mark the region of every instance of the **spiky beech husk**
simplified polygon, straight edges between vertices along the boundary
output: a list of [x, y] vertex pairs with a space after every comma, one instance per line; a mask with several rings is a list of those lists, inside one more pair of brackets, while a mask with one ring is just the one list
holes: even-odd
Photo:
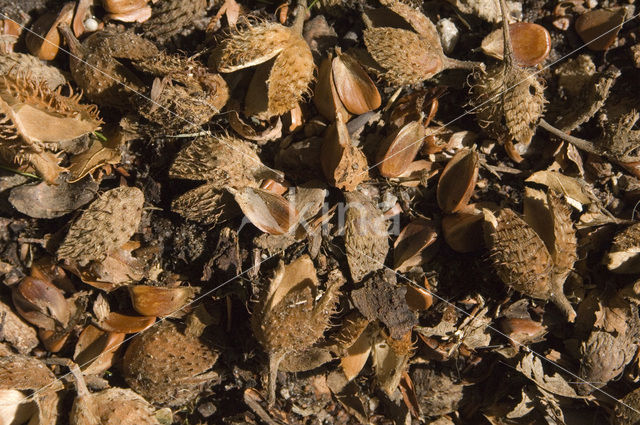
[[124, 379], [131, 388], [150, 402], [170, 406], [180, 406], [190, 402], [198, 395], [205, 386], [218, 378], [218, 373], [210, 370], [215, 364], [219, 355], [216, 349], [202, 338], [182, 329], [177, 325], [167, 320], [159, 324], [135, 337], [125, 352], [123, 359], [123, 371]]
[[298, 105], [305, 95], [309, 94], [309, 86], [313, 78], [314, 65], [312, 53], [305, 40], [300, 36], [295, 34], [290, 45], [280, 53], [272, 63], [266, 63], [260, 66], [268, 67], [269, 71], [266, 83], [262, 80], [262, 73], [259, 68], [254, 75], [246, 97], [245, 113], [266, 121], [271, 117], [284, 114]]
[[287, 354], [300, 352], [310, 347], [322, 337], [329, 324], [338, 300], [339, 290], [345, 279], [337, 272], [331, 275], [326, 290], [316, 302], [316, 295], [318, 284], [317, 276], [312, 260], [306, 255], [285, 266], [281, 261], [268, 287], [260, 296], [252, 317], [252, 327], [256, 337], [269, 356], [269, 403], [275, 402], [275, 388], [277, 372], [281, 361]]
[[546, 102], [544, 95], [544, 85], [536, 76], [524, 69], [501, 64], [484, 71], [479, 69], [475, 71], [472, 77], [470, 106], [473, 107], [479, 124], [491, 136], [503, 142], [513, 139], [524, 144], [529, 144], [535, 132], [538, 122], [543, 115]]
[[485, 234], [487, 244], [490, 250], [493, 265], [499, 277], [506, 285], [530, 297], [547, 300], [552, 295], [550, 286], [552, 267], [551, 257], [543, 241], [531, 227], [511, 209], [503, 208], [495, 217], [496, 221], [487, 223]]
[[129, 68], [124, 65], [128, 62], [136, 62], [148, 58], [159, 55], [159, 50], [152, 42], [129, 31], [125, 32], [118, 32], [114, 30], [106, 30], [98, 31], [90, 35], [80, 43], [68, 26], [60, 26], [59, 30], [63, 34], [71, 52], [69, 65], [73, 79], [84, 91], [88, 99], [102, 106], [109, 106], [122, 109], [130, 109], [136, 106], [135, 92], [145, 92], [146, 86], [143, 81]]
[[171, 209], [189, 219], [209, 224], [215, 223], [222, 212], [222, 202], [223, 194], [227, 188], [258, 187], [261, 180], [268, 178], [281, 179], [277, 173], [264, 165], [250, 144], [238, 138], [224, 134], [220, 134], [215, 136], [196, 139], [180, 151], [169, 171], [170, 177], [193, 180], [208, 181], [204, 185], [189, 191], [174, 200]]
[[485, 240], [490, 251], [494, 269], [504, 284], [529, 297], [552, 301], [562, 312], [571, 323], [575, 320], [576, 314], [571, 304], [564, 293], [563, 288], [567, 276], [576, 259], [575, 248], [575, 235], [567, 211], [566, 217], [559, 202], [550, 197], [550, 209], [554, 226], [552, 248], [548, 249], [543, 240], [531, 226], [510, 209], [503, 207], [496, 216], [485, 209]]
[[53, 182], [62, 169], [59, 165], [59, 158], [47, 150], [58, 150], [59, 142], [70, 140], [99, 129], [102, 123], [96, 105], [85, 105], [80, 103], [81, 94], [75, 93], [69, 88], [70, 93], [66, 95], [61, 94], [61, 87], [52, 91], [46, 83], [35, 79], [29, 74], [12, 73], [0, 77], [0, 155], [3, 159], [17, 164], [30, 163], [46, 181]]
[[443, 52], [426, 43], [414, 32], [403, 29], [381, 27], [383, 28], [372, 28], [364, 30], [364, 40], [368, 51], [377, 63], [386, 70], [384, 78], [393, 86], [417, 84], [440, 72], [443, 68]]
[[295, 35], [291, 29], [277, 23], [268, 22], [241, 28], [223, 43], [220, 50], [215, 54], [213, 58], [219, 72], [227, 73], [250, 67], [256, 66], [270, 60], [284, 50], [287, 46], [291, 44], [291, 40]]
[[199, 126], [210, 120], [213, 115], [219, 113], [229, 98], [228, 87], [225, 81], [219, 74], [211, 73], [202, 65], [194, 60], [176, 55], [162, 54], [148, 58], [133, 64], [136, 68], [156, 77], [150, 91], [150, 102], [146, 99], [140, 99], [141, 107], [137, 110], [142, 116], [164, 127], [177, 130], [194, 125]]
[[111, 252], [125, 244], [137, 230], [141, 219], [144, 196], [140, 189], [132, 187], [118, 187], [104, 193], [86, 209], [79, 219], [72, 224], [66, 237], [57, 252], [57, 258], [74, 261], [83, 266], [91, 261], [102, 261]]
[[366, 13], [362, 16], [367, 27], [364, 32], [364, 39], [367, 50], [374, 60], [384, 71], [381, 76], [392, 85], [398, 86], [418, 83], [430, 78], [446, 69], [455, 68], [472, 68], [479, 65], [478, 63], [461, 61], [449, 58], [444, 54], [438, 32], [432, 21], [419, 10], [398, 0], [382, 0], [381, 4], [403, 19], [413, 31], [401, 28], [387, 27], [374, 27], [374, 23]]
[[210, 58], [210, 66], [215, 66], [219, 72], [232, 72], [249, 67], [258, 66], [251, 81], [245, 100], [245, 114], [264, 120], [285, 113], [294, 108], [308, 92], [313, 76], [314, 65], [311, 51], [300, 32], [303, 17], [297, 19], [293, 27], [286, 27], [277, 23], [261, 23], [243, 28], [230, 36]]

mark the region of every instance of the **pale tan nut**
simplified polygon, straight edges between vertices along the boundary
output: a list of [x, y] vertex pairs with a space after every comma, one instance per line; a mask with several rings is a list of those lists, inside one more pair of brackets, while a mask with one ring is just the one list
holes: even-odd
[[140, 189], [133, 187], [120, 187], [108, 191], [103, 194], [87, 208], [77, 221], [73, 223], [64, 241], [57, 251], [57, 257], [61, 260], [68, 260], [84, 265], [92, 261], [101, 261], [111, 252], [128, 242], [137, 230], [141, 219], [144, 196]]

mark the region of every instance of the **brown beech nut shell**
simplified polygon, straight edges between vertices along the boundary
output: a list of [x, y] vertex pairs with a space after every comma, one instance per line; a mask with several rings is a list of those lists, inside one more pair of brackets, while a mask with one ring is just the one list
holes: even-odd
[[374, 83], [360, 64], [351, 55], [339, 53], [332, 61], [332, 79], [339, 97], [346, 110], [352, 114], [359, 115], [368, 112], [377, 108], [381, 105], [381, 97]]
[[348, 121], [350, 115], [344, 106], [337, 92], [334, 80], [332, 68], [333, 59], [331, 55], [323, 60], [318, 70], [318, 78], [313, 99], [315, 105], [319, 112], [326, 118], [331, 121], [335, 119], [337, 112], [341, 115], [344, 121]]
[[299, 220], [299, 214], [295, 207], [286, 199], [280, 195], [266, 190], [255, 188], [247, 187], [240, 190], [229, 189], [245, 215], [257, 228], [267, 233], [275, 235], [280, 235], [285, 234], [292, 230]]
[[152, 12], [151, 7], [147, 4], [147, 0], [102, 0], [103, 7], [108, 13], [107, 17], [110, 19], [117, 20], [124, 22], [144, 22], [150, 18]]
[[483, 247], [483, 230], [482, 226], [483, 220], [483, 216], [482, 212], [474, 207], [474, 203], [460, 211], [451, 215], [447, 215], [442, 218], [442, 227], [444, 240], [454, 251], [462, 253], [467, 253], [479, 250]]
[[85, 374], [99, 374], [109, 369], [113, 364], [117, 350], [124, 340], [126, 334], [122, 333], [106, 332], [92, 325], [88, 325], [81, 333], [76, 344], [73, 357], [74, 360]]
[[426, 132], [425, 128], [420, 121], [412, 121], [400, 128], [384, 139], [378, 152], [377, 161], [380, 162], [378, 168], [381, 175], [385, 177], [397, 177], [403, 174], [414, 160], [422, 145]]
[[326, 131], [323, 141], [320, 160], [322, 165], [322, 169], [329, 184], [335, 187], [349, 191], [355, 190], [358, 185], [368, 178], [367, 160], [363, 152], [358, 148], [352, 145], [348, 130], [344, 121], [340, 114], [336, 114], [336, 121]]
[[432, 306], [433, 302], [433, 295], [431, 292], [431, 288], [428, 281], [426, 277], [424, 279], [424, 288], [416, 285], [406, 285], [407, 291], [405, 295], [406, 302], [408, 307], [412, 310], [417, 311], [423, 311], [428, 309]]
[[56, 353], [60, 351], [64, 346], [70, 334], [69, 332], [61, 334], [57, 333], [59, 332], [42, 329], [38, 329], [38, 335], [42, 343], [46, 350], [52, 353]]
[[[514, 58], [517, 63], [524, 66], [534, 66], [544, 61], [549, 55], [551, 48], [551, 38], [549, 32], [543, 27], [537, 24], [525, 22], [517, 22], [509, 24], [509, 30], [511, 39]], [[503, 59], [503, 47], [504, 41], [502, 29], [497, 29], [491, 33], [482, 41], [481, 48], [485, 54], [501, 60]]]
[[54, 330], [59, 325], [66, 326], [69, 320], [71, 314], [68, 303], [61, 290], [49, 282], [31, 277], [25, 277], [19, 285], [13, 290], [12, 296], [15, 308], [22, 317], [29, 322], [45, 330]]
[[615, 41], [626, 15], [624, 7], [614, 11], [601, 9], [589, 11], [583, 14], [576, 20], [575, 27], [577, 33], [587, 45], [588, 48], [595, 51], [603, 51], [608, 49]]
[[101, 329], [107, 332], [124, 333], [126, 334], [142, 332], [155, 324], [156, 317], [140, 316], [131, 316], [115, 312], [111, 312], [96, 324]]
[[479, 168], [479, 161], [477, 151], [466, 149], [462, 149], [448, 162], [441, 174], [437, 189], [437, 202], [441, 209], [446, 213], [451, 213], [459, 211], [466, 206], [473, 193], [477, 180]]
[[75, 6], [74, 1], [64, 4], [61, 10], [57, 13], [52, 12], [41, 15], [35, 22], [32, 28], [32, 32], [28, 32], [25, 39], [26, 46], [30, 53], [42, 60], [53, 60], [57, 55], [61, 41], [61, 36], [57, 29], [59, 24], [64, 24], [71, 25]]
[[438, 234], [436, 226], [429, 220], [418, 218], [405, 226], [400, 233], [394, 244], [394, 270], [407, 271], [409, 268], [423, 264], [426, 260], [423, 255], [423, 251], [437, 240]]
[[155, 316], [162, 317], [174, 313], [186, 305], [193, 292], [192, 288], [186, 287], [180, 287], [172, 288], [151, 286], [139, 285], [129, 287], [129, 292], [133, 307], [137, 312], [144, 316]]

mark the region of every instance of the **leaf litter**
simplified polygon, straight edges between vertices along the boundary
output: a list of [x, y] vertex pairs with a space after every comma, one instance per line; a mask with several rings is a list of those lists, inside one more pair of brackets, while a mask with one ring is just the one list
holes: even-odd
[[605, 8], [589, 2], [554, 4], [455, 0], [442, 5], [410, 0], [292, 2], [192, 1], [72, 2], [47, 6], [37, 0], [16, 4], [0, 1], [0, 166], [0, 191], [6, 200], [0, 211], [0, 410], [9, 423], [362, 423], [507, 424], [601, 422], [628, 424], [638, 422], [639, 238], [635, 214], [640, 193], [638, 100], [632, 95], [637, 78], [638, 24], [631, 6], [611, 3]]

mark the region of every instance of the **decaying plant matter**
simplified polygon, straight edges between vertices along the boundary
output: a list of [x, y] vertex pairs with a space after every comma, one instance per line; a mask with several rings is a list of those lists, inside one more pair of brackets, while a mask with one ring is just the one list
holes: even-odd
[[639, 28], [630, 4], [612, 0], [603, 9], [594, 2], [459, 0], [428, 2], [413, 0], [328, 0], [288, 2], [233, 0], [77, 0], [61, 2], [0, 0], [0, 194], [7, 202], [0, 202], [0, 425], [197, 424], [366, 424], [510, 425], [638, 422], [640, 374], [640, 224], [639, 99], [635, 96], [640, 65]]

